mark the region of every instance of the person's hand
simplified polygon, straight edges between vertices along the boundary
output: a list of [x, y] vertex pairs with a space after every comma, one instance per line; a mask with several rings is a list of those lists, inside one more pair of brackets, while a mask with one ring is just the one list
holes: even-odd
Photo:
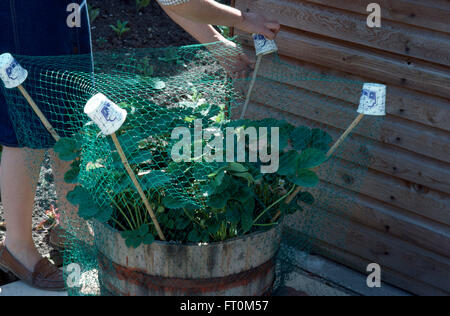
[[243, 13], [243, 21], [234, 26], [243, 31], [253, 34], [259, 34], [264, 35], [267, 39], [271, 40], [275, 39], [275, 38], [280, 30], [280, 25], [278, 22], [269, 20], [263, 16], [255, 13]]
[[211, 53], [216, 57], [219, 62], [227, 71], [232, 78], [243, 78], [247, 77], [254, 67], [254, 63], [243, 51], [237, 44], [227, 39], [223, 38], [218, 45], [214, 45], [214, 46], [210, 48]]

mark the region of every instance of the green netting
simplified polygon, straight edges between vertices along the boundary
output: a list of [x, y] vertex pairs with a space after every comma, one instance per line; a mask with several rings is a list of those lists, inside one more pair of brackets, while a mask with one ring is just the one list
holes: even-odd
[[[68, 191], [67, 201], [60, 196], [58, 202], [69, 239], [65, 253], [65, 265], [69, 268], [67, 276], [70, 295], [85, 295], [111, 294], [113, 286], [106, 289], [104, 283], [112, 269], [117, 273], [116, 262], [105, 254], [102, 244], [109, 243], [117, 246], [117, 253], [123, 254], [123, 245], [129, 248], [131, 257], [158, 241], [160, 237], [142, 198], [126, 170], [111, 137], [102, 135], [99, 129], [83, 112], [84, 105], [95, 93], [102, 93], [128, 112], [127, 121], [116, 134], [132, 169], [142, 187], [167, 241], [175, 245], [194, 243], [218, 243], [283, 226], [285, 230], [283, 244], [277, 255], [277, 286], [282, 285], [300, 260], [294, 248], [309, 251], [324, 243], [329, 247], [345, 248], [345, 226], [357, 204], [356, 197], [363, 186], [364, 176], [370, 164], [370, 139], [376, 139], [380, 120], [366, 117], [354, 132], [359, 136], [349, 138], [331, 158], [326, 156], [327, 151], [357, 115], [356, 110], [363, 83], [322, 74], [307, 66], [285, 62], [275, 55], [264, 57], [245, 120], [238, 120], [251, 78], [231, 79], [226, 70], [233, 67], [233, 52], [216, 45], [112, 52], [94, 54], [95, 70], [92, 74], [91, 56], [33, 57], [15, 56], [29, 74], [24, 86], [62, 139], [56, 143], [17, 89], [3, 91], [10, 106], [10, 115], [21, 145], [30, 148], [52, 148], [70, 168], [54, 178], [65, 178], [66, 184], [60, 193]], [[247, 139], [243, 131], [264, 141], [260, 148], [273, 160], [269, 162], [260, 156], [251, 161], [252, 151], [258, 143], [244, 142], [245, 147], [239, 147], [239, 140]], [[119, 233], [125, 244], [117, 240], [106, 241], [100, 227], [108, 227]], [[254, 245], [254, 253], [244, 254], [251, 257], [272, 246], [273, 239]], [[278, 158], [275, 149], [279, 149], [279, 168], [273, 173], [260, 172]], [[174, 151], [189, 156], [183, 161], [174, 161]], [[173, 133], [181, 130], [189, 145], [180, 146], [181, 134]], [[216, 262], [224, 272], [232, 263]], [[204, 269], [213, 270], [214, 263], [206, 262]], [[210, 161], [213, 155], [224, 157], [222, 161]], [[199, 128], [211, 137], [198, 136]], [[79, 217], [71, 214], [76, 207]], [[81, 278], [72, 278], [80, 271]], [[301, 191], [293, 195], [300, 185]]]

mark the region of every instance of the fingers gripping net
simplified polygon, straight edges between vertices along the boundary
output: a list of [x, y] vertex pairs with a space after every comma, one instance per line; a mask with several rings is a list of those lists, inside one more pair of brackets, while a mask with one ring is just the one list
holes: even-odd
[[[131, 252], [147, 247], [159, 238], [146, 206], [126, 171], [112, 137], [102, 135], [99, 129], [83, 112], [84, 104], [99, 91], [128, 112], [127, 120], [116, 134], [130, 165], [149, 201], [167, 241], [179, 244], [194, 243], [218, 243], [262, 231], [269, 231], [284, 220], [286, 224], [283, 244], [277, 256], [277, 285], [281, 285], [299, 260], [295, 247], [308, 251], [319, 242], [333, 240], [333, 247], [344, 247], [346, 225], [370, 162], [370, 139], [376, 139], [379, 120], [368, 118], [355, 131], [358, 136], [349, 138], [332, 157], [326, 157], [326, 153], [356, 116], [356, 108], [363, 83], [319, 74], [313, 69], [266, 56], [262, 62], [245, 120], [232, 120], [240, 116], [250, 78], [231, 80], [225, 69], [234, 69], [234, 52], [215, 45], [103, 53], [95, 55], [95, 74], [90, 70], [90, 56], [74, 57], [15, 57], [30, 74], [24, 85], [63, 140], [56, 144], [17, 90], [5, 90], [11, 117], [21, 145], [32, 148], [53, 148], [62, 160], [73, 161], [64, 176], [66, 182], [73, 185], [66, 199], [77, 207], [82, 221], [89, 220], [89, 225], [75, 220], [66, 224], [71, 239], [65, 256], [67, 267], [74, 263], [81, 267], [82, 280], [68, 277], [70, 295], [124, 293], [110, 290], [124, 285], [119, 282], [105, 289], [106, 281], [101, 282], [103, 292], [94, 286], [98, 280], [109, 280], [113, 269], [117, 275], [117, 264], [101, 249], [107, 237], [99, 234], [99, 223], [120, 233], [125, 245]], [[265, 136], [262, 128], [267, 128], [267, 148], [276, 140], [272, 128], [279, 128], [279, 169], [272, 173], [262, 173], [260, 168], [268, 162], [250, 161], [249, 153], [244, 154], [245, 162], [238, 159], [239, 149], [237, 142], [240, 130], [254, 128], [257, 137]], [[223, 148], [214, 147], [210, 141], [227, 134], [227, 128], [234, 128], [233, 161], [210, 161], [211, 153], [224, 156], [233, 150], [222, 140]], [[181, 160], [174, 159], [174, 146], [178, 149], [181, 135], [190, 142], [180, 150], [191, 155]], [[271, 246], [271, 240], [253, 245], [253, 257]], [[210, 133], [210, 137], [195, 136], [199, 128]], [[221, 266], [219, 270], [223, 272], [228, 268]], [[251, 273], [240, 276], [251, 278]], [[183, 132], [173, 134], [177, 128]], [[245, 148], [251, 147], [250, 139]]]

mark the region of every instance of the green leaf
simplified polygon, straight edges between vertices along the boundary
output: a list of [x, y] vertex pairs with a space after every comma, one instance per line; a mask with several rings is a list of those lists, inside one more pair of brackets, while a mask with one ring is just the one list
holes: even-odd
[[170, 178], [163, 172], [158, 170], [154, 170], [144, 176], [141, 180], [141, 185], [144, 190], [147, 190], [154, 189], [162, 187], [171, 182]]
[[229, 197], [228, 197], [225, 195], [217, 194], [213, 194], [215, 195], [212, 195], [208, 198], [207, 203], [208, 206], [214, 209], [223, 209], [226, 205], [228, 201]]
[[151, 82], [151, 87], [156, 90], [161, 90], [167, 87], [166, 86], [166, 85], [164, 81], [157, 79], [153, 79]]
[[245, 210], [241, 215], [241, 225], [244, 232], [245, 233], [246, 233], [252, 228], [253, 224], [253, 211]]
[[327, 158], [326, 153], [318, 149], [314, 148], [310, 148], [303, 150], [299, 157], [297, 163], [297, 168], [300, 169], [305, 169], [314, 168], [320, 165], [327, 160]]
[[208, 232], [214, 235], [215, 234], [219, 231], [220, 227], [220, 223], [218, 222], [214, 222], [207, 225]]
[[86, 220], [92, 219], [93, 218], [97, 216], [98, 213], [99, 215], [100, 209], [91, 201], [87, 201], [81, 204], [80, 203], [78, 214], [80, 217]]
[[162, 201], [164, 206], [167, 208], [172, 209], [179, 209], [184, 208], [187, 204], [187, 203], [184, 199], [180, 198], [179, 197], [175, 198], [171, 196], [165, 196]]
[[72, 191], [68, 192], [67, 196], [67, 200], [74, 205], [78, 205], [84, 201], [92, 198], [89, 191], [83, 187], [81, 186], [76, 186]]
[[288, 146], [290, 137], [291, 134], [295, 127], [288, 123], [284, 123], [286, 124], [281, 125], [279, 129], [279, 151], [282, 152], [283, 152], [286, 147]]
[[233, 162], [232, 161], [229, 165], [229, 170], [233, 172], [242, 173], [246, 172], [249, 170], [245, 166], [239, 163]]
[[149, 226], [146, 224], [142, 224], [139, 229], [138, 231], [140, 236], [143, 237], [149, 232]]
[[312, 138], [311, 147], [316, 148], [320, 150], [327, 151], [330, 147], [330, 143], [332, 142], [332, 138], [329, 134], [322, 130], [318, 129], [313, 129], [312, 132]]
[[178, 216], [175, 221], [175, 228], [178, 230], [183, 230], [185, 229], [189, 226], [190, 222], [191, 221], [184, 216]]
[[246, 172], [242, 173], [234, 173], [233, 176], [242, 178], [246, 179], [249, 185], [252, 183], [256, 182], [255, 181], [253, 177], [250, 173]]
[[308, 192], [300, 192], [297, 197], [297, 199], [307, 204], [312, 205], [315, 201], [313, 195]]
[[66, 183], [76, 183], [78, 182], [79, 172], [80, 174], [80, 169], [79, 167], [75, 167], [66, 172], [64, 176], [64, 179]]
[[66, 161], [71, 161], [79, 157], [80, 157], [81, 145], [76, 139], [72, 138], [61, 138], [54, 146], [54, 150], [58, 155], [61, 160]]
[[114, 211], [112, 207], [108, 205], [105, 205], [100, 208], [99, 207], [99, 211], [95, 216], [95, 217], [99, 222], [104, 223], [108, 222], [111, 218], [112, 215]]
[[193, 230], [188, 234], [187, 239], [188, 237], [188, 241], [193, 242], [197, 242], [201, 241], [201, 239], [200, 235], [197, 230]]
[[225, 214], [226, 218], [230, 223], [235, 224], [239, 223], [241, 216], [239, 210], [235, 207], [232, 207], [228, 208]]
[[291, 176], [295, 175], [296, 171], [297, 160], [299, 155], [297, 151], [295, 150], [290, 150], [289, 152], [285, 153], [282, 154], [280, 158], [280, 164], [279, 168], [277, 172], [279, 175], [286, 176]]
[[296, 176], [295, 177], [289, 176], [287, 179], [291, 182], [299, 186], [304, 187], [314, 187], [319, 183], [319, 179], [317, 175], [314, 172], [307, 169], [302, 169], [298, 171]]
[[153, 243], [155, 241], [155, 237], [151, 234], [147, 234], [142, 240], [142, 241], [145, 245], [149, 245]]
[[311, 141], [312, 134], [310, 129], [307, 127], [302, 126], [295, 128], [291, 133], [291, 137], [292, 145], [294, 149], [299, 151], [303, 150], [307, 148]]

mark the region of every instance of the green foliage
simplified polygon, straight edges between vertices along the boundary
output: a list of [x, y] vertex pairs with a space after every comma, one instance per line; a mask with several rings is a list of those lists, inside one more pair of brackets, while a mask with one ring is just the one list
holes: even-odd
[[94, 8], [88, 4], [88, 10], [90, 22], [92, 25], [96, 19], [97, 19], [100, 14], [100, 9], [98, 8]]
[[148, 224], [142, 224], [138, 229], [130, 231], [125, 231], [121, 233], [122, 236], [125, 240], [126, 245], [131, 248], [136, 248], [140, 246], [142, 244], [147, 245], [152, 244], [154, 240], [154, 236], [151, 232]]
[[131, 30], [129, 29], [131, 28], [127, 27], [128, 23], [128, 21], [126, 21], [122, 22], [121, 20], [117, 20], [117, 21], [116, 25], [110, 25], [110, 26], [117, 35], [120, 40], [124, 34], [129, 31]]
[[139, 12], [143, 9], [147, 7], [150, 3], [150, 0], [136, 0], [136, 6], [137, 12]]
[[[283, 217], [301, 210], [301, 203], [314, 204], [314, 197], [308, 192], [302, 191], [287, 205], [286, 200], [296, 187], [311, 188], [320, 182], [314, 170], [327, 160], [326, 153], [332, 140], [328, 134], [320, 130], [293, 126], [285, 122], [272, 119], [257, 121], [224, 121], [223, 117], [216, 121], [225, 107], [209, 105], [201, 92], [193, 89], [186, 101], [180, 102], [180, 107], [173, 109], [173, 115], [167, 115], [167, 109], [159, 111], [157, 106], [149, 114], [147, 106], [135, 101], [120, 104], [129, 112], [127, 121], [117, 133], [120, 143], [126, 145], [128, 160], [155, 211], [159, 223], [168, 239], [179, 242], [209, 242], [225, 240], [263, 229], [268, 229], [279, 223], [272, 220], [279, 211]], [[227, 127], [280, 127], [280, 167], [275, 174], [261, 174], [261, 161], [254, 162], [208, 163], [197, 161], [174, 163], [169, 156], [174, 142], [166, 142], [175, 126], [186, 126], [192, 130], [193, 122], [197, 118], [223, 129]], [[103, 167], [102, 163], [93, 161], [86, 164], [93, 171], [113, 175], [114, 186], [106, 194], [111, 197], [111, 205], [99, 208], [87, 190], [79, 186], [68, 196], [69, 201], [80, 206], [80, 216], [87, 219], [96, 218], [107, 222], [122, 232], [128, 246], [135, 248], [142, 244], [149, 244], [156, 238], [157, 232], [143, 204], [138, 197], [137, 191], [123, 167], [120, 158], [110, 140], [113, 172]], [[54, 147], [67, 159], [79, 156], [80, 145], [75, 140], [64, 139]], [[75, 161], [65, 180], [73, 184], [78, 181], [77, 174], [80, 170], [80, 163]], [[149, 131], [134, 127], [135, 120], [146, 120]], [[202, 203], [196, 204], [189, 198], [193, 194]], [[155, 124], [159, 128], [151, 130]], [[156, 163], [159, 169], [153, 169]]]
[[81, 142], [79, 141], [75, 138], [61, 138], [55, 145], [53, 149], [60, 159], [64, 161], [72, 161], [76, 159], [77, 158], [79, 158], [81, 149]]

